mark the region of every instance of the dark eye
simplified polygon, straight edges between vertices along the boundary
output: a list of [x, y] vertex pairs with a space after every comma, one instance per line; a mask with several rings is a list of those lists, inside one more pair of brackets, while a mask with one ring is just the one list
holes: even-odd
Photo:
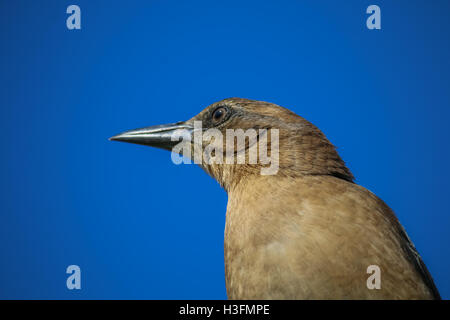
[[221, 122], [224, 118], [227, 112], [227, 109], [224, 107], [219, 107], [213, 112], [212, 117], [212, 121], [213, 123], [217, 123]]

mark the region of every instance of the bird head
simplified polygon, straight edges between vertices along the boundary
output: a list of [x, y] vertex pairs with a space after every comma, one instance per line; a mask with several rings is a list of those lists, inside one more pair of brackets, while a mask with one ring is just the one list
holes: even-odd
[[151, 146], [172, 151], [172, 160], [178, 161], [177, 155], [182, 155], [190, 162], [192, 160], [199, 165], [214, 178], [228, 191], [245, 178], [260, 175], [277, 175], [294, 177], [308, 175], [331, 175], [352, 182], [354, 177], [339, 156], [335, 148], [320, 130], [308, 121], [289, 110], [272, 103], [239, 98], [230, 98], [212, 104], [189, 120], [170, 124], [153, 126], [127, 131], [110, 138], [112, 140]]

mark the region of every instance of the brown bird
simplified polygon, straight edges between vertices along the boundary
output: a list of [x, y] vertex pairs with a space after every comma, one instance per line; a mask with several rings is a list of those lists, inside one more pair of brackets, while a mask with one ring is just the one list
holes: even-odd
[[[248, 137], [242, 150], [232, 144], [227, 144], [216, 136], [207, 140], [217, 148], [210, 154], [213, 158], [223, 156], [222, 162], [202, 157], [198, 164], [222, 185], [228, 194], [224, 246], [227, 295], [229, 299], [440, 299], [439, 293], [428, 270], [392, 210], [372, 192], [354, 183], [354, 177], [333, 146], [319, 129], [305, 119], [282, 107], [271, 103], [238, 98], [231, 98], [214, 103], [188, 121], [127, 131], [110, 139], [158, 147], [170, 150], [177, 144], [180, 130], [188, 134], [187, 148], [177, 152], [194, 158], [206, 150], [203, 139], [197, 141], [194, 134], [212, 129], [226, 136], [228, 129], [256, 130], [258, 141], [266, 140], [268, 152], [278, 167], [272, 174], [263, 174], [261, 169], [268, 167], [268, 163], [249, 163], [250, 152], [257, 144]], [[370, 286], [372, 273], [369, 265], [378, 268], [378, 285]], [[245, 155], [246, 162], [238, 163], [238, 153]], [[201, 121], [202, 128], [195, 127], [196, 121]], [[276, 136], [274, 129], [278, 130], [278, 140], [271, 138]]]

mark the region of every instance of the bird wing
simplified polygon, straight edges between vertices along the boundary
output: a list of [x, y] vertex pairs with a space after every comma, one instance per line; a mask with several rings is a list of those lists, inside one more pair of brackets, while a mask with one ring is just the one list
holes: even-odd
[[410, 262], [414, 267], [417, 271], [423, 280], [425, 284], [430, 290], [432, 294], [434, 299], [441, 300], [441, 297], [439, 292], [430, 273], [406, 231], [397, 218], [395, 214], [392, 210], [386, 203], [371, 192], [360, 186], [357, 187], [364, 189], [370, 193], [372, 197], [374, 197], [379, 204], [382, 209], [381, 211], [387, 218], [391, 220], [397, 231], [402, 241], [401, 242], [402, 248], [406, 254]]
[[[267, 177], [259, 183], [249, 183], [229, 194], [225, 239], [227, 286], [230, 295], [235, 298], [253, 298], [328, 299], [340, 298], [353, 299], [440, 299], [439, 293], [431, 276], [405, 231], [390, 208], [375, 195], [363, 187], [332, 176], [311, 176], [300, 178]], [[366, 268], [376, 264], [383, 272], [382, 290], [368, 290], [366, 283]]]
[[397, 226], [399, 234], [403, 239], [403, 248], [411, 262], [414, 266], [421, 276], [425, 283], [433, 294], [434, 299], [441, 300], [441, 297], [439, 292], [430, 273], [416, 249], [414, 245], [401, 224], [397, 221]]

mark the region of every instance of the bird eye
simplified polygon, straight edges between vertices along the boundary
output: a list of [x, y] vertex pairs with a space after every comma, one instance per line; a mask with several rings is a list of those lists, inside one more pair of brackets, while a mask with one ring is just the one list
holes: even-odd
[[212, 119], [213, 123], [217, 124], [217, 123], [221, 122], [224, 118], [227, 112], [227, 109], [224, 107], [219, 107], [214, 111], [212, 115]]

